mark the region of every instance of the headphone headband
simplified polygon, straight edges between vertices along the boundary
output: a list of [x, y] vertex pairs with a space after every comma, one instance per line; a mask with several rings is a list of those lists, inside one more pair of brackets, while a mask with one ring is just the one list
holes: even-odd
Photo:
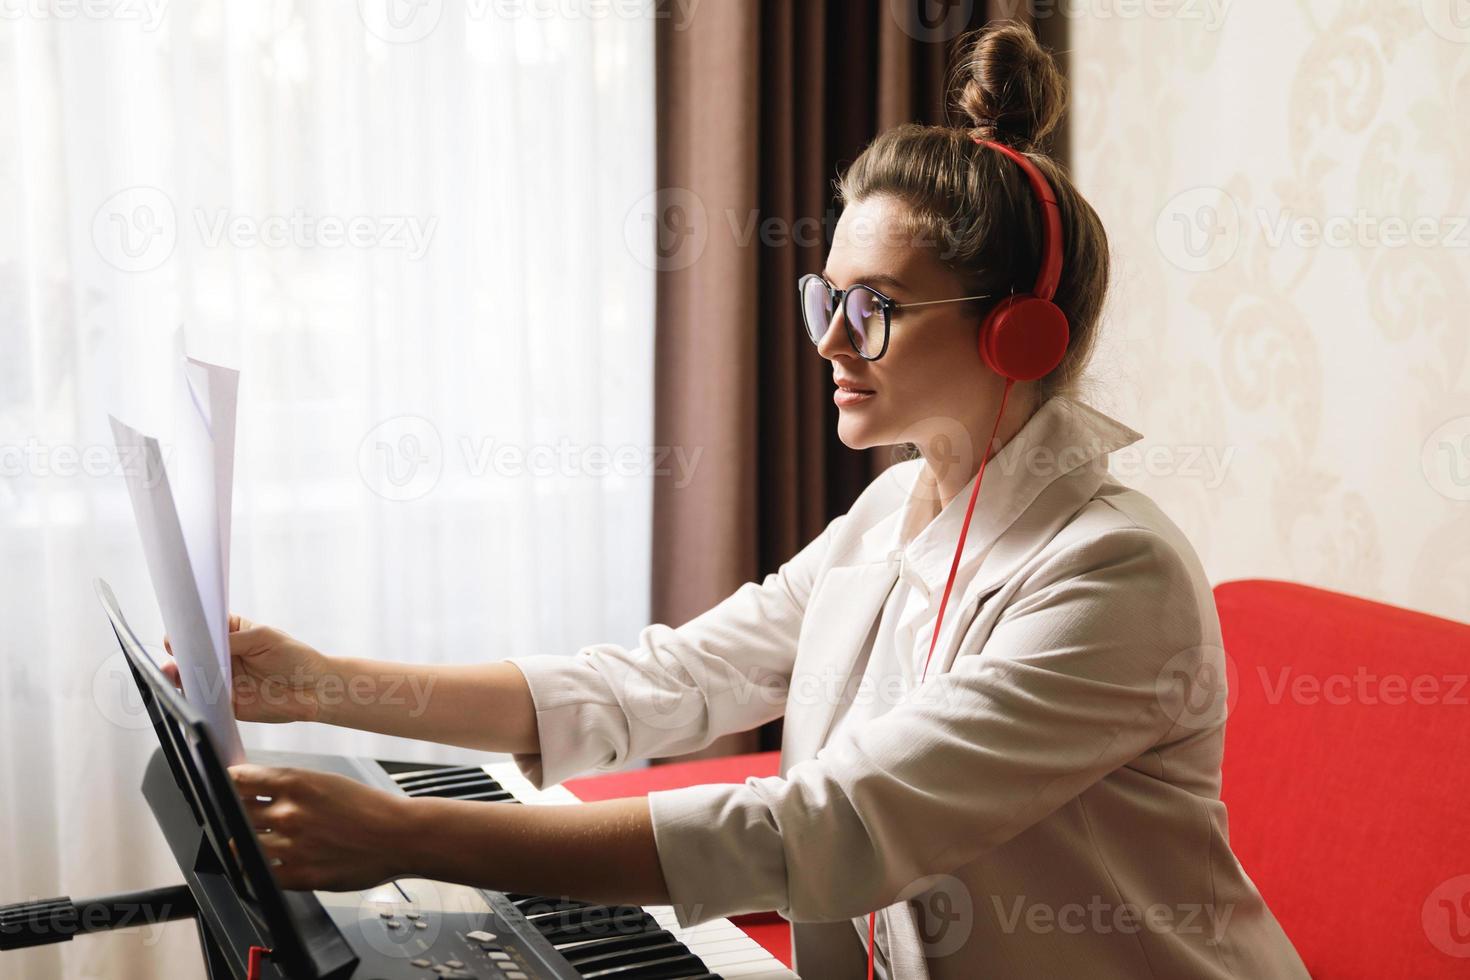
[[1015, 162], [1023, 171], [1041, 208], [1042, 230], [1042, 258], [1032, 295], [1051, 302], [1059, 285], [1062, 262], [1060, 209], [1054, 190], [1036, 165], [1026, 156], [1006, 145], [977, 137], [972, 137], [977, 144], [994, 148]]

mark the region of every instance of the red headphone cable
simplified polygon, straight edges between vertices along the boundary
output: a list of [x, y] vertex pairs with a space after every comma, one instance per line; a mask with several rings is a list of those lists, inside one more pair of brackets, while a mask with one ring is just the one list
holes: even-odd
[[[940, 634], [945, 609], [953, 587], [966, 538], [978, 497], [982, 480], [1005, 410], [1015, 379], [1006, 378], [1000, 404], [991, 434], [985, 445], [980, 465], [975, 479], [936, 620], [929, 649], [921, 672], [920, 683], [924, 680]], [[876, 912], [870, 912], [868, 919], [868, 945], [867, 980], [874, 980]]]

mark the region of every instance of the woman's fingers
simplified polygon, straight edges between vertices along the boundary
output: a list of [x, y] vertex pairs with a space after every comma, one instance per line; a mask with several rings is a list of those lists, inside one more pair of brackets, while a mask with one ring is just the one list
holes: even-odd
[[268, 627], [256, 626], [252, 624], [229, 634], [230, 653], [232, 657], [251, 657], [267, 651], [278, 644], [280, 639], [279, 632]]
[[295, 805], [284, 801], [273, 801], [270, 803], [247, 807], [247, 818], [252, 828], [259, 832], [270, 832], [289, 835], [299, 828], [300, 811]]
[[161, 671], [167, 680], [176, 688], [181, 689], [181, 679], [177, 664], [173, 659], [165, 662], [160, 667]]
[[257, 836], [262, 850], [268, 858], [273, 857], [283, 857], [289, 853], [294, 846], [294, 841], [289, 836], [279, 833], [265, 833]]
[[239, 796], [245, 800], [253, 800], [257, 797], [276, 799], [285, 795], [294, 783], [296, 771], [288, 768], [264, 766], [248, 763], [242, 763], [229, 767], [229, 771]]

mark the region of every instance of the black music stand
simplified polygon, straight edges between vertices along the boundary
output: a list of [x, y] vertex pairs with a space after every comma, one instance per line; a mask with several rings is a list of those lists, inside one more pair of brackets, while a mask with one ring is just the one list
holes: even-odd
[[64, 897], [0, 907], [0, 952], [69, 940], [78, 934], [195, 917], [210, 980], [246, 980], [251, 945], [271, 950], [258, 975], [271, 980], [333, 980], [351, 974], [359, 960], [311, 892], [283, 892], [269, 868], [221, 757], [201, 715], [167, 681], [126, 622], [107, 583], [97, 579], [96, 588], [160, 742], [147, 767], [141, 788], [185, 877], [185, 885], [80, 901]]

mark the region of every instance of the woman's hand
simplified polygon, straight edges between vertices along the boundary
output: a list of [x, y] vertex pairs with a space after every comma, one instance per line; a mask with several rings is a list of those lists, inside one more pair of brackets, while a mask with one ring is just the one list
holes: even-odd
[[[233, 613], [229, 618], [229, 635], [233, 689], [234, 716], [241, 721], [273, 723], [320, 720], [322, 680], [330, 675], [329, 658], [313, 648], [272, 627], [255, 624]], [[163, 666], [164, 672], [177, 687], [180, 683], [177, 664], [170, 661]], [[169, 638], [165, 636], [164, 647], [172, 654]]]
[[431, 797], [415, 798], [378, 790], [337, 774], [244, 763], [229, 770], [264, 853], [282, 887], [294, 890], [350, 891], [371, 888], [396, 878], [413, 877], [537, 895], [572, 895], [594, 902], [666, 905], [672, 901], [661, 869], [647, 798], [631, 798], [565, 806], [534, 806]]
[[342, 775], [299, 769], [240, 764], [229, 769], [265, 855], [283, 889], [345, 891], [369, 888], [407, 873], [399, 844], [410, 836], [416, 800], [372, 788]]

